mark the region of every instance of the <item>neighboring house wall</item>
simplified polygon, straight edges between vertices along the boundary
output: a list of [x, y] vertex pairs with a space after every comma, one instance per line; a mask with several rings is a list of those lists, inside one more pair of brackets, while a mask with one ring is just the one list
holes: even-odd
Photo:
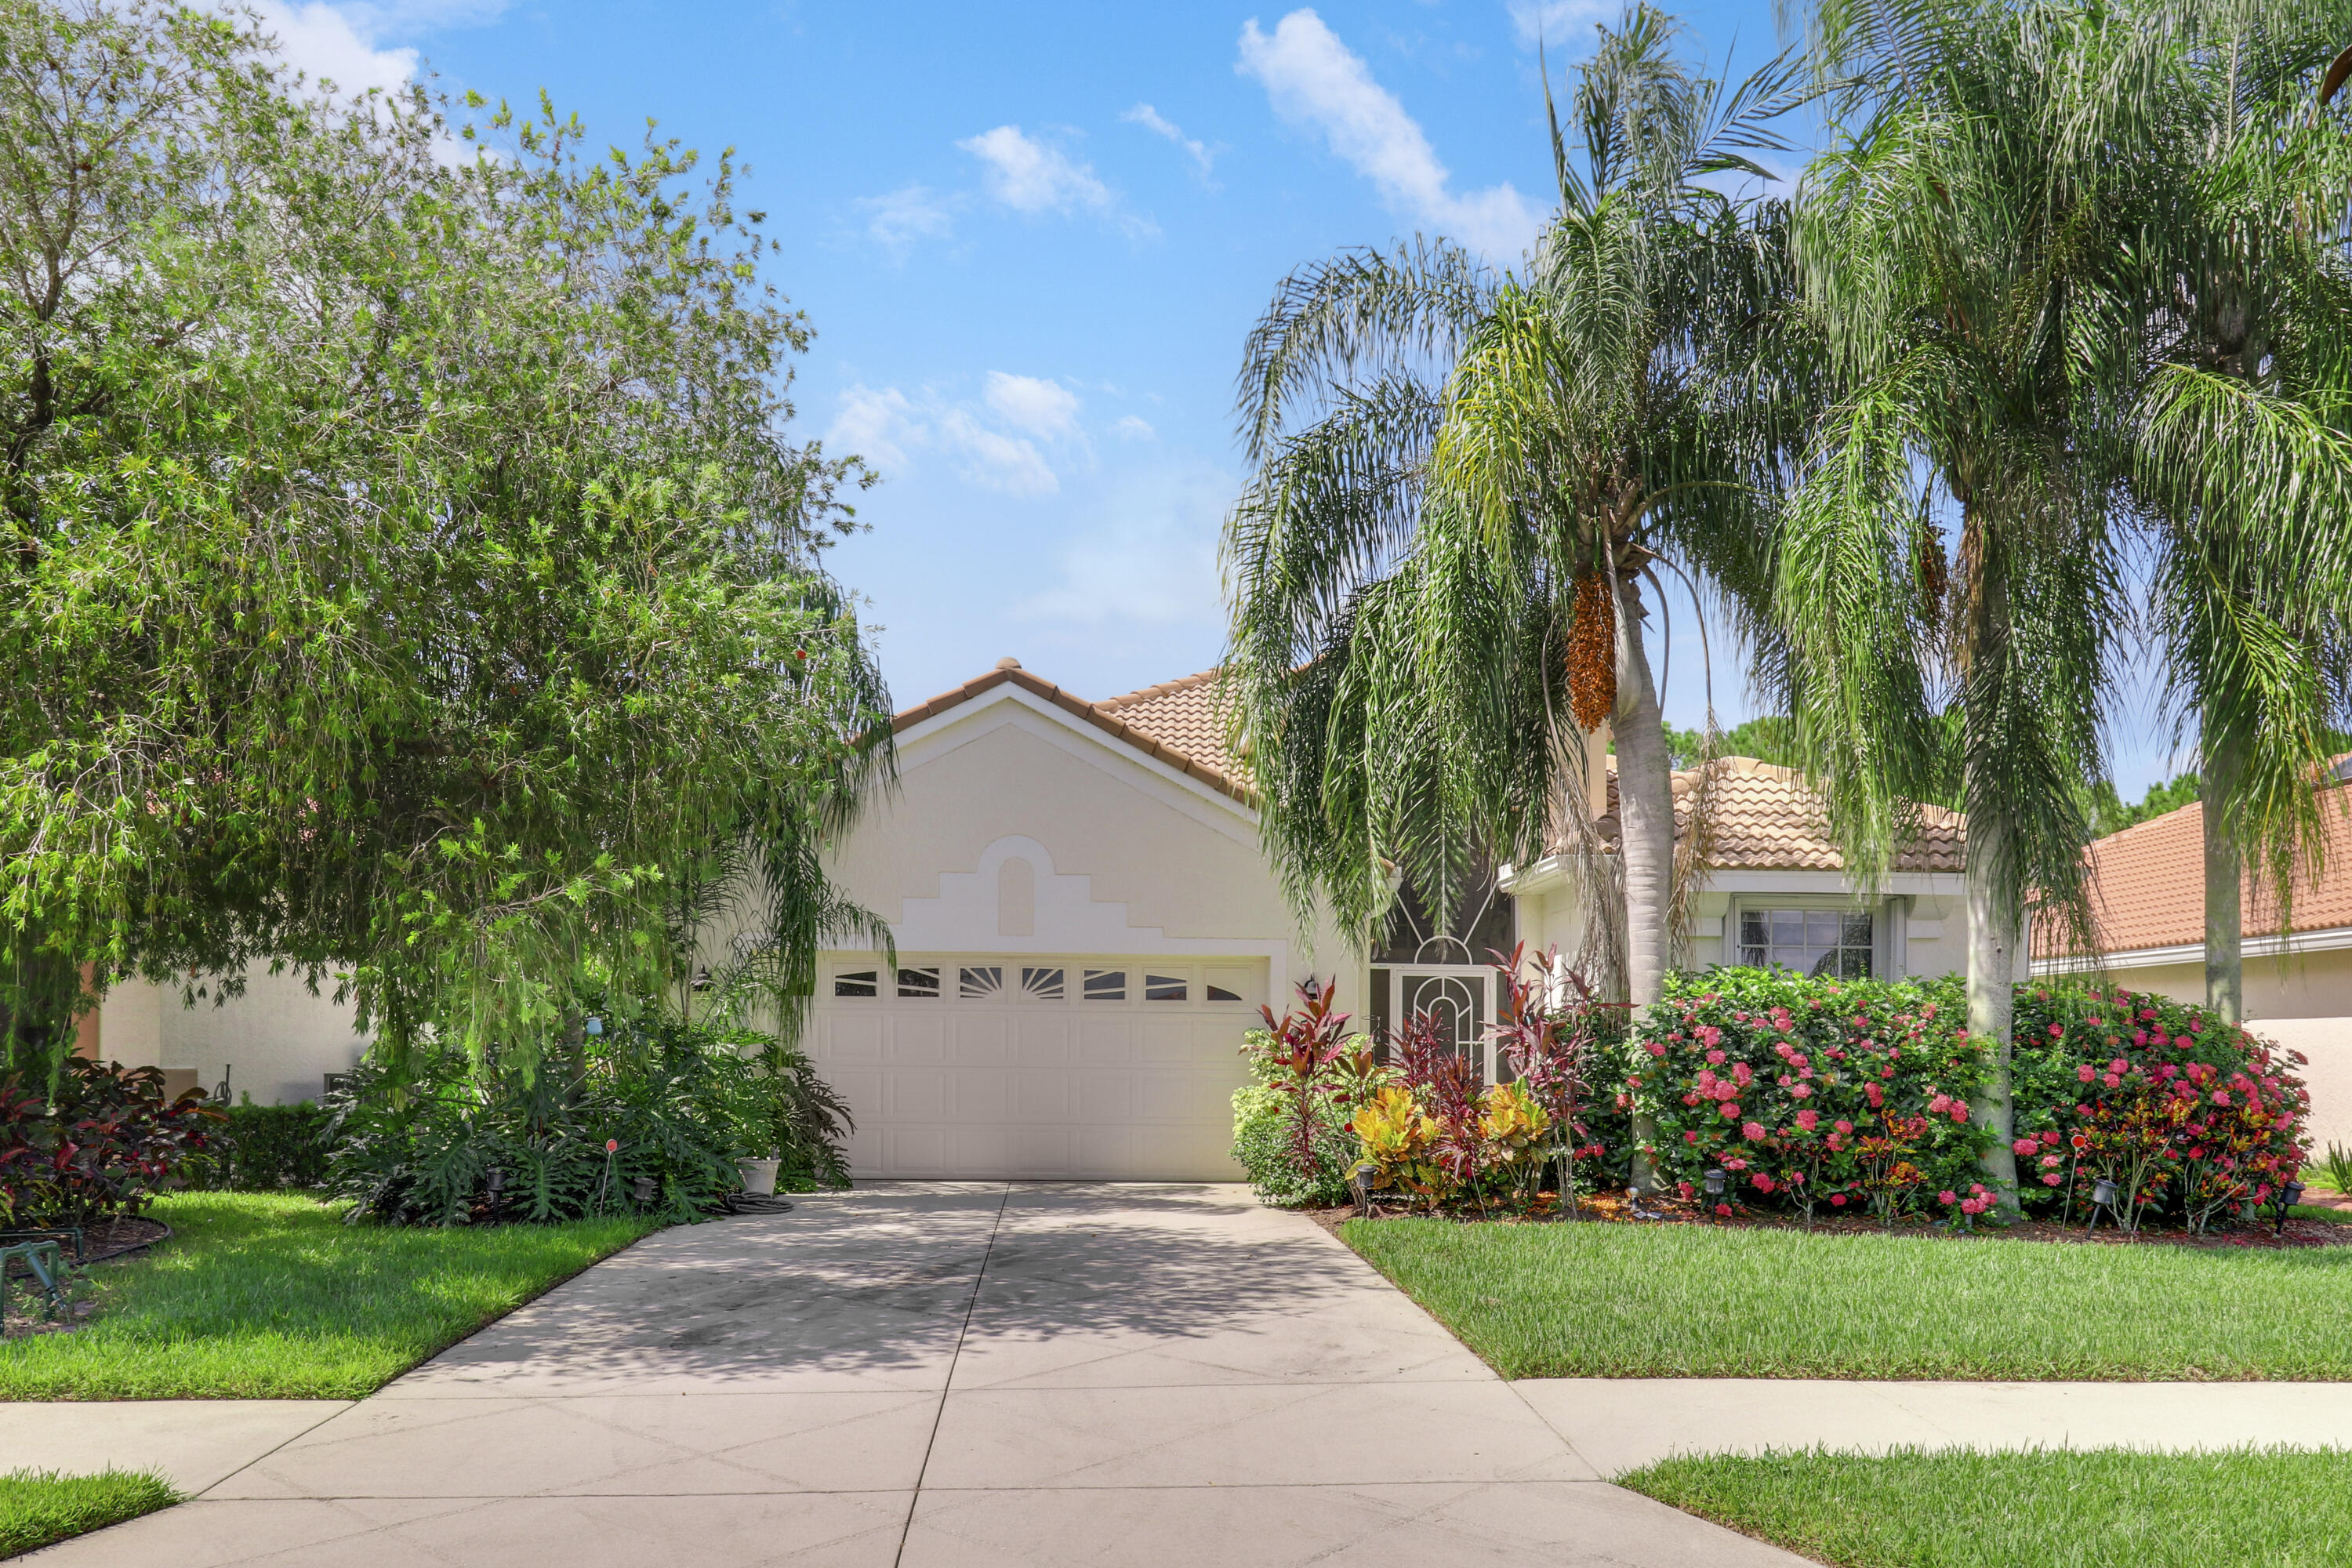
[[261, 972], [249, 973], [243, 994], [219, 999], [210, 987], [192, 1004], [184, 1002], [182, 988], [131, 980], [110, 989], [99, 1013], [99, 1039], [90, 1054], [128, 1066], [157, 1066], [180, 1081], [215, 1089], [226, 1077], [236, 1095], [249, 1094], [257, 1104], [289, 1103], [320, 1098], [324, 1074], [349, 1071], [367, 1044], [353, 1026], [353, 1009], [334, 1002], [331, 979], [314, 995], [298, 975]]

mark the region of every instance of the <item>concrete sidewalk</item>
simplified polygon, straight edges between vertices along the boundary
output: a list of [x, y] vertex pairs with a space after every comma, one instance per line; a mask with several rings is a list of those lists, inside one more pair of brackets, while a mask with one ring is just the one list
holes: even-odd
[[259, 1455], [181, 1507], [49, 1549], [43, 1564], [408, 1563], [615, 1565], [800, 1563], [876, 1565], [1447, 1563], [1791, 1565], [1799, 1560], [1610, 1485], [1516, 1392], [1311, 1221], [1261, 1208], [1237, 1186], [938, 1185], [877, 1188], [804, 1201], [793, 1215], [676, 1229], [638, 1243], [361, 1403]]

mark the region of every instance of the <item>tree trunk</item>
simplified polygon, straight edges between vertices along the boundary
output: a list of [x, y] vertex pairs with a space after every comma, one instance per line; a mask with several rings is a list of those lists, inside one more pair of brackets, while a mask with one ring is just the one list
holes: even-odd
[[1979, 1158], [1987, 1184], [1998, 1193], [2005, 1211], [2019, 1211], [2011, 1078], [2016, 956], [2021, 931], [2003, 912], [2002, 883], [2015, 877], [2004, 814], [1979, 806], [1969, 814], [1967, 831], [1966, 899], [1968, 912], [1968, 1023], [1970, 1033], [1993, 1042], [1995, 1054], [1992, 1076], [1970, 1109], [1973, 1119], [1999, 1133], [2000, 1142]]
[[[2023, 936], [2024, 902], [2014, 836], [2013, 803], [1969, 766], [1963, 776], [1966, 807], [1965, 893], [1969, 922], [1967, 989], [1969, 1030], [1992, 1047], [1992, 1068], [1987, 1084], [1971, 1107], [1972, 1119], [1999, 1136], [1979, 1162], [2005, 1214], [2019, 1215], [2011, 1081], [2014, 991], [2018, 951]], [[1964, 744], [1973, 752], [1981, 725], [1995, 721], [2002, 701], [2010, 632], [2005, 564], [1997, 538], [1990, 538], [1972, 510], [1966, 526], [1975, 539], [1978, 582], [1970, 607], [1963, 702]]]
[[[1618, 658], [1617, 703], [1612, 720], [1618, 767], [1618, 811], [1626, 910], [1626, 973], [1628, 998], [1637, 1012], [1659, 1000], [1668, 960], [1669, 916], [1675, 834], [1670, 765], [1657, 694], [1644, 652], [1638, 588], [1621, 579], [1617, 595]], [[1636, 1147], [1633, 1173], [1633, 1184], [1645, 1192], [1654, 1185], [1654, 1165], [1639, 1150], [1655, 1142], [1656, 1127], [1650, 1118], [1637, 1116], [1633, 1131]]]
[[2210, 709], [2203, 716], [2200, 742], [2200, 784], [2204, 879], [2204, 980], [2206, 1005], [2232, 1025], [2242, 1018], [2242, 854], [2235, 833], [2241, 764], [2237, 748]]

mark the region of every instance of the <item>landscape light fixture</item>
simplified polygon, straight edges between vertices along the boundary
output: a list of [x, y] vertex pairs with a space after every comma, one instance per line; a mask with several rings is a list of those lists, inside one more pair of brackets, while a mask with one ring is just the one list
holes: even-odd
[[2096, 1179], [2092, 1195], [2093, 1206], [2085, 1235], [2095, 1228], [2100, 1210], [2105, 1207], [2114, 1218], [2115, 1207], [2119, 1193], [2116, 1184], [2110, 1178], [2102, 1176]]
[[2279, 1200], [2275, 1228], [2276, 1234], [2283, 1235], [2284, 1221], [2293, 1208], [2300, 1203], [2306, 1186], [2298, 1180], [2290, 1180], [2279, 1189]]
[[1706, 1169], [1703, 1175], [1704, 1190], [1708, 1197], [1720, 1198], [1727, 1190], [1727, 1172], [1719, 1166]]
[[656, 1195], [657, 1184], [655, 1176], [646, 1175], [635, 1179], [633, 1191], [635, 1200], [640, 1205], [650, 1204]]

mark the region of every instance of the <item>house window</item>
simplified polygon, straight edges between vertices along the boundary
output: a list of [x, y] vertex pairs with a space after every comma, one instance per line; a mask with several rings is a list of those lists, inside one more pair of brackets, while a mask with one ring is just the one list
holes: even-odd
[[1189, 998], [1189, 987], [1185, 978], [1148, 973], [1145, 978], [1145, 1000], [1152, 1002], [1186, 1002]]
[[960, 970], [959, 997], [965, 1000], [986, 1000], [999, 995], [1003, 989], [1003, 967], [991, 965], [980, 967], [966, 966]]
[[1239, 1002], [1244, 999], [1239, 994], [1213, 983], [1205, 985], [1205, 999], [1212, 1002]]
[[902, 968], [898, 971], [897, 995], [901, 998], [938, 999], [940, 995], [940, 969], [936, 966], [922, 968]]
[[1083, 994], [1087, 1001], [1124, 1001], [1126, 997], [1126, 973], [1122, 970], [1098, 970], [1089, 969], [1084, 972]]
[[1866, 979], [1873, 974], [1874, 923], [1871, 913], [1813, 909], [1742, 909], [1739, 913], [1738, 962], [1750, 966], [1780, 965], [1811, 976]]
[[1066, 981], [1064, 969], [1059, 967], [1024, 967], [1022, 971], [1022, 995], [1027, 1001], [1060, 1001], [1064, 999]]
[[837, 973], [834, 983], [834, 994], [836, 997], [850, 998], [875, 998], [878, 993], [877, 971], [870, 970]]

